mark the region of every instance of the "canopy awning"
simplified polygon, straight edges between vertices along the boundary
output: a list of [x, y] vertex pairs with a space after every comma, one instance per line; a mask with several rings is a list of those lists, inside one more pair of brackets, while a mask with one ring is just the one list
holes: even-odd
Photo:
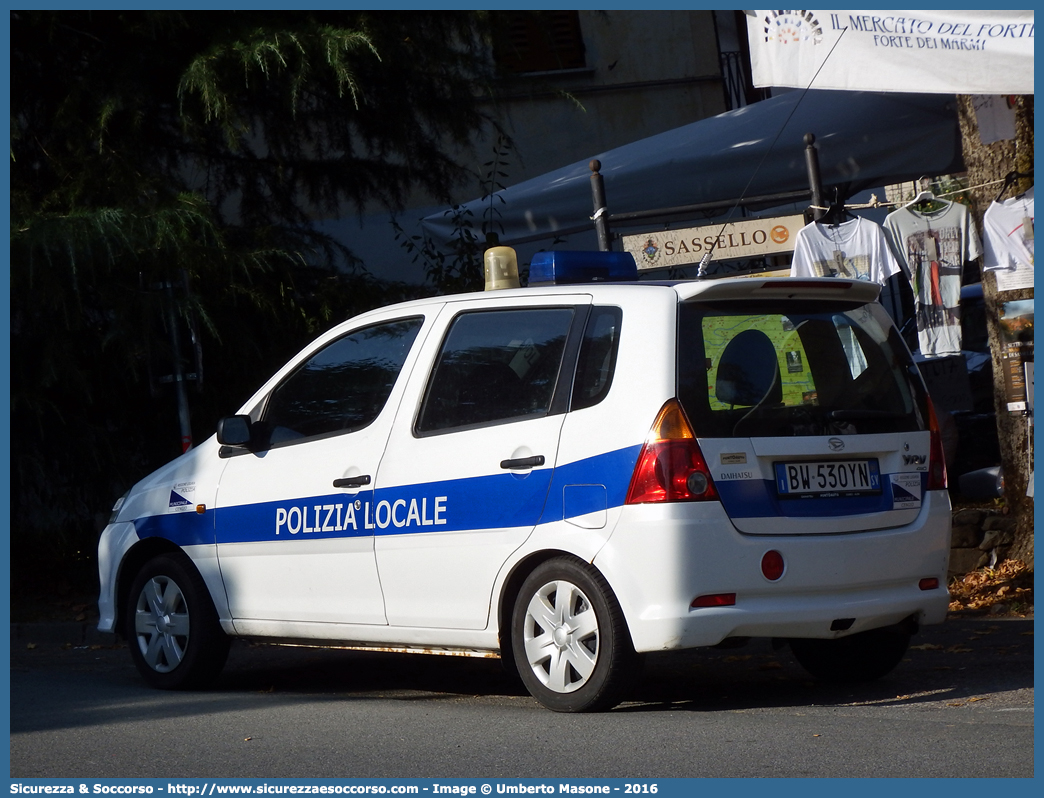
[[[795, 91], [590, 156], [600, 161], [609, 213], [623, 213], [808, 189], [803, 137], [808, 132], [816, 136], [823, 186], [842, 185], [845, 197], [868, 188], [963, 170], [955, 98], [949, 95], [814, 91]], [[497, 212], [495, 229], [504, 245], [530, 242], [593, 229], [589, 158], [512, 186], [489, 198], [469, 201], [462, 210], [470, 212], [475, 232], [481, 239], [481, 224], [492, 208]], [[437, 242], [450, 242], [457, 233], [453, 212], [449, 210], [423, 218], [424, 232]]]

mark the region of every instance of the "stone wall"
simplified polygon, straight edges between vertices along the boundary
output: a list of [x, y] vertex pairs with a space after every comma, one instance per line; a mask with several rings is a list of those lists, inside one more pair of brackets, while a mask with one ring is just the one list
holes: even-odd
[[951, 547], [949, 567], [949, 577], [960, 576], [984, 566], [993, 566], [1005, 559], [1014, 539], [1015, 520], [998, 510], [986, 509], [963, 509], [954, 512], [952, 520]]

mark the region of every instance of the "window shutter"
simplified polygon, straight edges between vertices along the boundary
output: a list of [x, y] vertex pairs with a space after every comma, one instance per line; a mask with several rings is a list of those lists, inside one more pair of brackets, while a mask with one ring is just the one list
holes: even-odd
[[577, 11], [538, 11], [534, 12], [509, 12], [504, 39], [495, 49], [496, 60], [500, 66], [508, 71], [519, 73], [573, 69], [585, 67], [585, 53]]

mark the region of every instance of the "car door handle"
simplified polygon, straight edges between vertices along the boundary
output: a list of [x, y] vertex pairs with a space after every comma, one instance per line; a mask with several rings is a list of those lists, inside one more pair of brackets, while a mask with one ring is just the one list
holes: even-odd
[[500, 466], [502, 469], [525, 468], [530, 468], [543, 465], [545, 463], [545, 459], [543, 455], [537, 455], [529, 457], [505, 460], [501, 461]]
[[333, 487], [337, 488], [348, 487], [359, 487], [370, 484], [371, 480], [371, 475], [360, 475], [351, 477], [335, 479], [333, 482]]

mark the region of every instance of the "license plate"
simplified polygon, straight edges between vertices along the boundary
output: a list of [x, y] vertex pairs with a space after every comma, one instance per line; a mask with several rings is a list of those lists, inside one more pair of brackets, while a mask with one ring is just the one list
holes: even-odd
[[782, 498], [824, 498], [857, 496], [881, 492], [881, 481], [877, 459], [862, 459], [860, 460], [795, 462], [790, 463], [780, 462], [774, 463], [777, 493]]

